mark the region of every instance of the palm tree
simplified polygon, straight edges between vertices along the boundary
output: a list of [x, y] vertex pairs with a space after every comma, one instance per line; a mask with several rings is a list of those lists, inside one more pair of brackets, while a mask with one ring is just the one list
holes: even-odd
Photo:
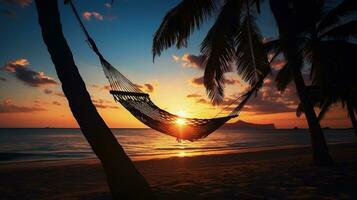
[[[189, 36], [194, 30], [199, 28], [201, 24], [216, 12], [220, 13], [201, 44], [201, 53], [203, 54], [205, 67], [204, 80], [204, 84], [209, 96], [215, 104], [223, 100], [223, 90], [222, 81], [225, 73], [231, 70], [230, 66], [235, 62], [238, 72], [243, 79], [252, 85], [269, 73], [270, 69], [266, 51], [262, 42], [262, 37], [257, 26], [254, 23], [255, 16], [260, 13], [260, 0], [243, 0], [239, 1], [235, 0], [218, 1], [210, 0], [184, 0], [167, 13], [155, 35], [153, 41], [153, 56], [160, 55], [162, 51], [174, 45], [178, 48], [185, 47]], [[328, 165], [333, 162], [328, 152], [324, 136], [311, 103], [307, 98], [305, 84], [300, 69], [302, 55], [298, 54], [297, 37], [299, 30], [293, 25], [299, 22], [306, 22], [306, 19], [297, 18], [294, 7], [290, 9], [290, 2], [295, 3], [295, 1], [277, 0], [271, 0], [270, 4], [278, 25], [280, 34], [280, 41], [283, 45], [279, 47], [283, 50], [291, 69], [300, 99], [306, 109], [306, 116], [310, 130], [312, 142], [314, 163], [321, 165]]]
[[307, 34], [306, 31], [313, 27], [314, 18], [311, 18], [316, 10], [316, 2], [309, 0], [293, 0], [289, 1], [281, 0], [270, 0], [270, 6], [277, 23], [279, 30], [279, 38], [283, 53], [289, 67], [286, 71], [291, 73], [295, 84], [298, 95], [305, 111], [305, 115], [308, 123], [313, 149], [313, 154], [314, 162], [319, 165], [331, 165], [332, 160], [329, 154], [325, 139], [320, 125], [313, 108], [313, 104], [309, 100], [305, 84], [301, 71], [303, 64], [303, 56], [299, 44], [301, 38]]
[[107, 181], [113, 197], [113, 199], [154, 199], [153, 195], [148, 184], [143, 177], [137, 170], [116, 139], [97, 111], [91, 100], [90, 96], [75, 64], [71, 50], [68, 46], [62, 31], [57, 1], [53, 0], [35, 0], [39, 19], [39, 23], [41, 27], [43, 40], [46, 45], [59, 78], [62, 84], [63, 91], [67, 99], [72, 112], [80, 127], [82, 132], [92, 148], [94, 152], [100, 160], [107, 177]]
[[[356, 89], [352, 89], [351, 91], [346, 94], [349, 96], [347, 96], [339, 91], [345, 91], [346, 88], [334, 87], [327, 93], [323, 93], [322, 89], [315, 86], [308, 86], [307, 88], [309, 97], [315, 107], [319, 107], [320, 111], [318, 116], [318, 120], [322, 120], [324, 117], [326, 113], [330, 108], [334, 104], [341, 102], [343, 107], [347, 106], [346, 107], [349, 116], [356, 135], [357, 137], [357, 125], [355, 115], [356, 110], [357, 106], [356, 104], [357, 100], [356, 94], [357, 90]], [[297, 108], [296, 113], [297, 116], [299, 117], [304, 110], [303, 105], [300, 103]]]
[[[356, 122], [353, 110], [356, 109], [356, 91], [357, 83], [355, 78], [357, 61], [353, 58], [357, 53], [357, 45], [349, 42], [349, 38], [357, 36], [357, 20], [342, 20], [344, 16], [352, 13], [356, 13], [357, 9], [357, 2], [352, 0], [346, 0], [327, 12], [323, 9], [324, 1], [316, 5], [316, 9], [309, 18], [313, 25], [306, 28], [308, 34], [299, 38], [299, 45], [302, 50], [304, 61], [308, 63], [311, 67], [310, 77], [312, 78], [312, 86], [308, 90], [308, 94], [314, 105], [319, 106], [321, 109], [318, 119], [320, 120], [331, 105], [339, 101], [346, 105], [352, 123], [356, 131]], [[294, 77], [289, 68], [288, 63], [279, 72], [276, 78], [277, 86], [280, 91], [284, 90]], [[270, 45], [269, 47], [273, 53], [276, 53], [276, 47]], [[298, 109], [298, 114], [304, 109], [301, 103]], [[271, 41], [275, 44], [280, 44], [280, 41]], [[305, 15], [310, 14], [305, 12]]]
[[246, 1], [228, 0], [224, 2], [212, 0], [184, 0], [167, 13], [162, 22], [154, 37], [152, 51], [154, 60], [156, 56], [161, 55], [162, 51], [174, 45], [178, 48], [186, 47], [190, 35], [195, 29], [199, 29], [202, 23], [212, 17], [214, 13], [219, 12], [216, 20], [204, 39], [201, 44], [201, 50], [204, 66], [205, 64], [204, 84], [210, 97], [214, 103], [220, 103], [223, 99], [223, 89], [224, 73], [231, 71], [231, 67], [234, 62], [237, 66], [237, 70], [244, 80], [253, 85], [270, 72], [270, 69], [266, 51], [262, 42], [263, 38], [255, 22], [256, 15], [260, 12], [260, 7], [259, 0]]

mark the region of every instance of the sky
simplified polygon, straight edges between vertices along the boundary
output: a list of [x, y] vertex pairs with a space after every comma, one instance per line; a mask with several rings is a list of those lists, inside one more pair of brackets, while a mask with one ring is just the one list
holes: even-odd
[[[235, 72], [227, 73], [225, 84], [225, 100], [220, 108], [212, 105], [206, 95], [202, 82], [203, 69], [199, 59], [199, 51], [200, 43], [212, 24], [214, 17], [206, 23], [190, 37], [188, 48], [180, 49], [170, 48], [153, 62], [151, 48], [153, 36], [166, 12], [178, 4], [179, 0], [115, 0], [113, 5], [104, 0], [89, 1], [77, 0], [74, 1], [89, 32], [96, 41], [99, 48], [108, 61], [133, 82], [140, 85], [141, 89], [149, 93], [152, 99], [158, 106], [170, 112], [188, 117], [211, 118], [221, 111], [221, 107], [233, 101], [249, 87]], [[0, 103], [0, 127], [78, 127], [69, 109], [67, 101], [63, 95], [59, 81], [49, 55], [42, 39], [35, 6], [33, 0], [0, 0]], [[145, 127], [120, 105], [114, 102], [113, 97], [109, 94], [108, 83], [103, 73], [98, 59], [88, 46], [75, 18], [69, 7], [59, 1], [59, 5], [64, 33], [68, 43], [73, 53], [76, 63], [90, 93], [93, 102], [104, 119], [110, 127], [140, 127]], [[269, 77], [258, 94], [250, 100], [241, 113], [239, 119], [255, 123], [274, 123], [278, 128], [307, 127], [304, 116], [296, 117], [295, 111], [298, 103], [293, 83], [284, 93], [278, 92], [275, 88], [273, 77]], [[351, 126], [346, 113], [340, 105], [335, 105], [322, 121], [322, 126], [336, 127], [340, 128]], [[277, 30], [274, 19], [265, 3], [257, 22], [263, 36], [268, 39], [277, 37]], [[285, 61], [275, 62], [275, 67], [279, 67]]]

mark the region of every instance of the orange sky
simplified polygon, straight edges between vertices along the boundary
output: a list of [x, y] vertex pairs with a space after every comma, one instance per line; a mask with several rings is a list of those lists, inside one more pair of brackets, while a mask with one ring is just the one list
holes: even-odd
[[[1, 91], [1, 96], [10, 96], [13, 98], [3, 98], [0, 107], [0, 127], [78, 127], [70, 111], [66, 100], [61, 91], [60, 84], [55, 78], [49, 77], [48, 78], [55, 80], [56, 84], [46, 84], [34, 87], [22, 83], [14, 77], [8, 79], [0, 85]], [[221, 109], [211, 105], [205, 94], [205, 90], [201, 82], [196, 80], [198, 76], [190, 77], [177, 75], [177, 79], [161, 78], [147, 82], [152, 88], [145, 87], [144, 83], [138, 83], [144, 86], [142, 89], [150, 92], [151, 98], [156, 104], [172, 113], [184, 113], [188, 117], [194, 117], [207, 118], [215, 116]], [[290, 86], [285, 93], [281, 94], [274, 89], [272, 80], [266, 79], [265, 85], [257, 96], [252, 98], [243, 110], [239, 118], [240, 119], [256, 123], [273, 123], [279, 128], [306, 127], [306, 122], [304, 117], [297, 118], [294, 111], [296, 107], [297, 100], [293, 85]], [[145, 127], [118, 103], [115, 103], [104, 84], [100, 85], [84, 78], [87, 83], [87, 87], [98, 110], [110, 127]], [[327, 117], [322, 122], [322, 126], [339, 127], [350, 127], [350, 123], [344, 110], [340, 106], [336, 106], [326, 115]], [[226, 76], [227, 81], [226, 88], [226, 101], [223, 103], [230, 103], [238, 94], [246, 89], [247, 85], [241, 81], [237, 75], [232, 73]], [[188, 68], [198, 68], [192, 63], [188, 62], [180, 63], [174, 55], [172, 63], [178, 66], [179, 70], [184, 71]], [[26, 66], [26, 62], [17, 61], [22, 65]]]

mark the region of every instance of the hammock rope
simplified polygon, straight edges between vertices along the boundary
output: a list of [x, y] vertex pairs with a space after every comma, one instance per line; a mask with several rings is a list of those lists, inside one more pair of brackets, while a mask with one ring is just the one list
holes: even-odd
[[222, 117], [217, 117], [209, 119], [189, 118], [184, 118], [161, 109], [152, 102], [148, 94], [142, 91], [138, 86], [138, 85], [132, 82], [108, 62], [100, 52], [94, 40], [92, 39], [84, 25], [72, 1], [68, 0], [69, 4], [85, 35], [90, 47], [100, 60], [105, 75], [109, 82], [111, 88], [110, 92], [113, 96], [116, 102], [120, 103], [125, 108], [136, 118], [144, 124], [151, 128], [160, 132], [177, 138], [177, 140], [186, 140], [193, 141], [204, 138], [216, 130], [229, 120], [238, 116], [240, 111], [248, 100], [254, 91], [256, 91], [260, 83], [258, 83], [249, 91], [240, 97], [235, 101], [232, 104], [241, 99], [243, 99], [236, 108], [233, 109], [229, 115]]

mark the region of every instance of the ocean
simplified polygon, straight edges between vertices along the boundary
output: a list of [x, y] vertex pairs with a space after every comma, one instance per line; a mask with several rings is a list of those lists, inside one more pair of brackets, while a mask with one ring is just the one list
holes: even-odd
[[[151, 129], [112, 129], [114, 134], [129, 156], [134, 160], [144, 160], [180, 156], [178, 157], [201, 155], [220, 154], [258, 150], [263, 148], [267, 149], [276, 148], [285, 148], [299, 146], [310, 145], [310, 139], [308, 131], [304, 129], [294, 130], [283, 129], [273, 130], [218, 130], [204, 139], [193, 142], [185, 141], [179, 142], [174, 138], [157, 132]], [[26, 161], [54, 160], [63, 159], [79, 159], [94, 158], [95, 156], [86, 140], [79, 129], [33, 128], [28, 129], [22, 128], [13, 128], [15, 129], [2, 128], [0, 131], [0, 163]], [[357, 138], [354, 134], [353, 130], [331, 130], [324, 131], [328, 143], [357, 142]]]

